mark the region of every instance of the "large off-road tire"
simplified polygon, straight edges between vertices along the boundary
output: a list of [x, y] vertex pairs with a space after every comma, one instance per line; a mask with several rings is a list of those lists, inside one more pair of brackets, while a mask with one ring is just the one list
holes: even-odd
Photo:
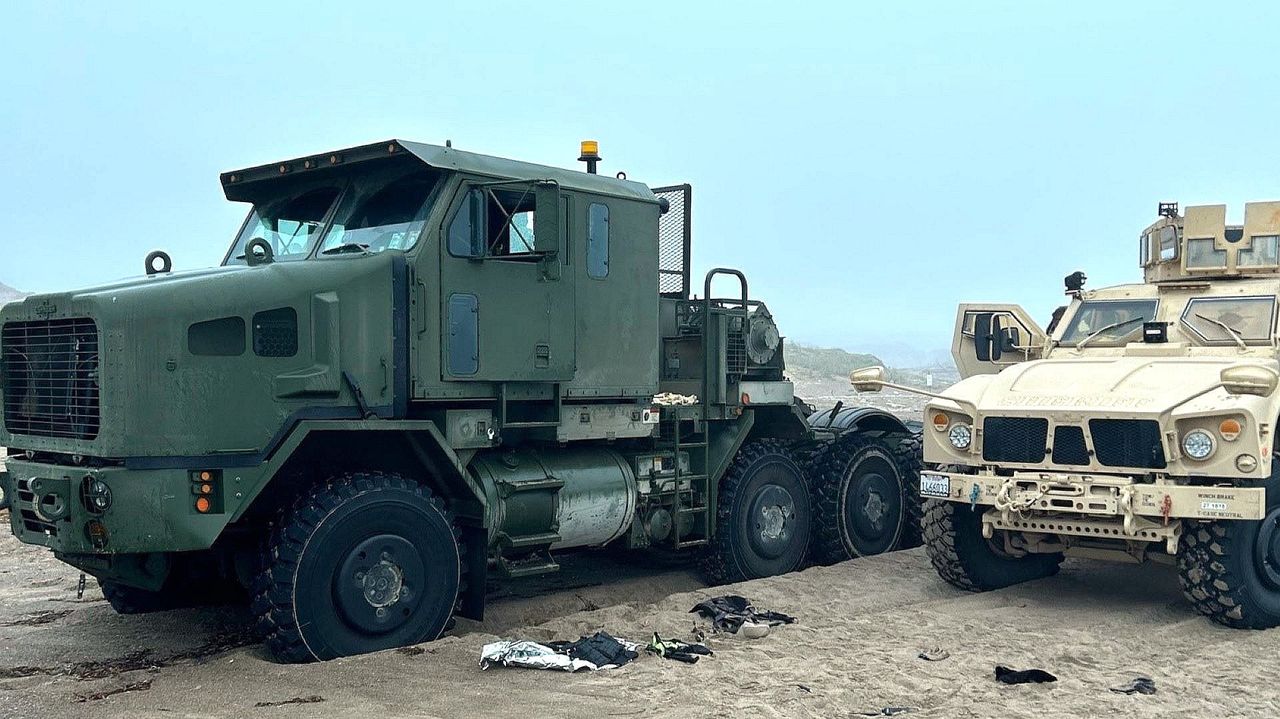
[[919, 545], [922, 506], [918, 491], [919, 438], [895, 436], [873, 438], [856, 433], [843, 436], [822, 448], [811, 461], [810, 474], [816, 507], [814, 521], [812, 557], [817, 564], [828, 564]]
[[740, 449], [720, 483], [715, 518], [716, 524], [715, 535], [702, 561], [702, 570], [713, 584], [723, 584], [788, 573], [801, 568], [805, 561], [810, 541], [812, 514], [808, 485], [800, 464], [785, 441], [773, 439], [762, 439], [747, 443]]
[[982, 536], [981, 516], [983, 508], [931, 498], [925, 504], [923, 525], [924, 543], [932, 564], [939, 575], [954, 587], [973, 592], [988, 591], [1054, 575], [1058, 572], [1063, 554], [1029, 554], [1015, 558], [997, 550], [993, 543]]
[[1177, 557], [1180, 584], [1184, 594], [1198, 612], [1223, 625], [1244, 629], [1262, 629], [1280, 626], [1280, 476], [1280, 458], [1273, 459], [1273, 477], [1265, 482], [1267, 514], [1261, 521], [1220, 520], [1209, 522], [1186, 522]]
[[461, 550], [451, 516], [429, 490], [416, 482], [392, 474], [366, 473], [337, 477], [313, 488], [282, 513], [263, 548], [262, 569], [255, 583], [253, 609], [269, 650], [283, 662], [309, 662], [369, 652], [433, 640], [444, 631], [456, 607], [462, 579]]

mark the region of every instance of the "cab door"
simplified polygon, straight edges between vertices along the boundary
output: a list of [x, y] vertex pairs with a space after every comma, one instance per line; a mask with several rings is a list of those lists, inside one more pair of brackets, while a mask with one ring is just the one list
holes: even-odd
[[575, 306], [573, 274], [563, 266], [569, 259], [563, 202], [558, 186], [550, 182], [465, 182], [444, 224], [440, 246], [441, 376], [443, 381], [562, 382], [573, 378], [575, 363]]
[[1046, 334], [1024, 309], [1017, 305], [965, 303], [959, 306], [953, 338], [952, 353], [961, 377], [967, 377], [980, 374], [994, 374], [1006, 367], [1017, 363], [1041, 358], [1046, 344]]

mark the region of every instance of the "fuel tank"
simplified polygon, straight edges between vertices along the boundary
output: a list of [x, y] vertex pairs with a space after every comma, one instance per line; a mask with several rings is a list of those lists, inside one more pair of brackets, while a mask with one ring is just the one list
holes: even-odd
[[483, 452], [473, 459], [470, 467], [488, 495], [490, 508], [490, 545], [513, 549], [534, 549], [540, 547], [560, 549], [603, 545], [621, 536], [629, 529], [636, 512], [636, 478], [630, 466], [619, 453], [607, 448], [583, 447], [556, 449], [523, 448]]

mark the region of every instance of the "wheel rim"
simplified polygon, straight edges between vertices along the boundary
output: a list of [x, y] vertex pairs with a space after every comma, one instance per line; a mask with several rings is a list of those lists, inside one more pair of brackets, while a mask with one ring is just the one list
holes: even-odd
[[850, 470], [843, 509], [848, 536], [853, 549], [860, 554], [874, 554], [890, 550], [897, 537], [900, 521], [901, 499], [897, 475], [892, 465], [882, 457], [875, 456], [866, 458]]
[[777, 559], [788, 549], [794, 536], [796, 515], [795, 499], [787, 489], [775, 484], [767, 484], [754, 494], [749, 510], [750, 524], [749, 540], [752, 547], [760, 556], [770, 559]]
[[1269, 588], [1280, 590], [1280, 506], [1271, 510], [1269, 514], [1261, 521], [1254, 545], [1254, 559], [1261, 579]]
[[393, 631], [408, 622], [418, 607], [425, 583], [425, 567], [417, 549], [405, 538], [392, 534], [382, 534], [360, 541], [347, 553], [334, 577], [334, 603], [346, 623], [353, 629], [367, 635], [380, 635]]

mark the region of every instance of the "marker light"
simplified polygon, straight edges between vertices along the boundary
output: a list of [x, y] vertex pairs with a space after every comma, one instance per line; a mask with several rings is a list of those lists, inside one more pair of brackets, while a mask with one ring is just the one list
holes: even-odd
[[1220, 436], [1225, 440], [1230, 441], [1234, 441], [1240, 436], [1242, 429], [1241, 423], [1235, 419], [1229, 418], [1223, 420], [1220, 424], [1218, 430]]
[[210, 499], [204, 495], [197, 498], [195, 505], [196, 512], [203, 513], [208, 513], [212, 507]]
[[944, 431], [949, 425], [949, 417], [944, 413], [939, 412], [933, 415], [932, 420], [932, 424], [937, 431]]
[[1210, 433], [1201, 429], [1195, 429], [1183, 436], [1182, 447], [1187, 456], [1195, 460], [1202, 460], [1208, 458], [1213, 452], [1215, 448], [1215, 441]]

